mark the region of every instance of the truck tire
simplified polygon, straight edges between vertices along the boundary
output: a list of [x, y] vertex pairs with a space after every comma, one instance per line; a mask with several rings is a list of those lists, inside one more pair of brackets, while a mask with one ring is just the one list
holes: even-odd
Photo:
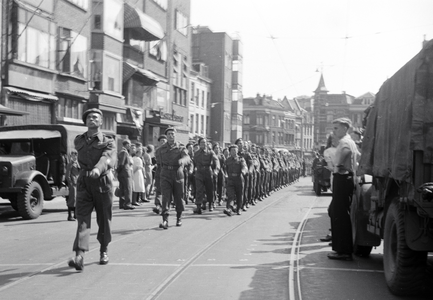
[[43, 191], [39, 183], [34, 180], [26, 185], [22, 192], [18, 196], [17, 201], [18, 211], [23, 218], [24, 219], [37, 219], [42, 212], [44, 198]]
[[352, 197], [352, 201], [350, 210], [350, 214], [352, 227], [353, 251], [354, 255], [361, 257], [367, 257], [369, 256], [371, 252], [373, 247], [372, 246], [358, 245], [357, 232], [357, 224], [358, 226], [357, 214], [356, 214], [360, 204], [356, 194], [354, 193]]
[[317, 196], [321, 196], [321, 187], [318, 181], [315, 181], [314, 184], [314, 190]]
[[400, 207], [397, 198], [391, 204], [387, 212], [384, 229], [384, 252], [383, 257], [385, 278], [389, 289], [392, 293], [399, 296], [414, 295], [422, 292], [424, 285], [424, 279], [427, 257], [427, 252], [415, 251], [411, 250], [407, 245], [405, 236], [404, 215], [404, 210]]

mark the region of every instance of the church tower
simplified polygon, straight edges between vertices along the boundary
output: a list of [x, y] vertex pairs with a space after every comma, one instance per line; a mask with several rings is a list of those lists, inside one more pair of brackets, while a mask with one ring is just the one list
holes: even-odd
[[320, 80], [318, 86], [314, 92], [314, 102], [313, 100], [314, 105], [313, 109], [314, 115], [314, 140], [315, 148], [319, 150], [320, 146], [326, 144], [326, 110], [328, 94], [328, 91], [325, 85], [323, 74], [321, 72]]

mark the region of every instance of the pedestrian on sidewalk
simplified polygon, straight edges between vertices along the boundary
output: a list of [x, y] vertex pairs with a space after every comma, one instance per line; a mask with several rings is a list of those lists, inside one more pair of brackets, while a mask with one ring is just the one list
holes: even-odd
[[70, 156], [70, 160], [67, 165], [65, 177], [68, 187], [69, 193], [66, 197], [66, 201], [68, 209], [68, 216], [67, 221], [76, 221], [76, 213], [75, 209], [76, 205], [77, 183], [78, 178], [80, 170], [80, 166], [77, 160], [78, 151], [72, 149]]
[[95, 208], [98, 227], [97, 238], [100, 244], [100, 259], [99, 263], [103, 265], [108, 263], [109, 259], [107, 254], [108, 246], [111, 241], [111, 227], [113, 196], [112, 189], [113, 185], [110, 170], [116, 164], [116, 148], [114, 140], [111, 136], [103, 134], [100, 130], [103, 122], [103, 113], [98, 109], [93, 108], [88, 110], [83, 113], [83, 121], [88, 128], [87, 132], [77, 136], [73, 142], [78, 153], [78, 162], [81, 168], [77, 182], [76, 214], [77, 218], [77, 230], [73, 248], [75, 252], [75, 258], [71, 258], [68, 262], [68, 265], [80, 271], [84, 269], [84, 252], [89, 250], [89, 243], [91, 223], [91, 214]]

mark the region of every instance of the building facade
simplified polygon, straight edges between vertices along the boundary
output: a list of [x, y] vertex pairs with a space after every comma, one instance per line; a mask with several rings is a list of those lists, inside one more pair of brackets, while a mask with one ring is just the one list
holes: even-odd
[[193, 29], [192, 40], [192, 51], [193, 63], [203, 63], [209, 67], [209, 77], [212, 81], [212, 85], [210, 97], [211, 101], [210, 136], [212, 141], [224, 146], [233, 142], [232, 137], [232, 104], [233, 48], [233, 39], [224, 32], [213, 32], [207, 27], [197, 27]]
[[261, 146], [276, 148], [280, 148], [292, 151], [299, 150], [301, 153], [302, 139], [302, 133], [301, 128], [304, 111], [296, 100], [290, 100], [286, 98], [282, 100], [277, 100], [269, 96], [257, 94], [255, 98], [243, 98], [243, 139]]
[[200, 137], [205, 137], [210, 140], [210, 123], [211, 97], [210, 99], [212, 81], [208, 78], [208, 67], [202, 63], [193, 64], [190, 75], [190, 88], [189, 111], [189, 140], [192, 141], [197, 142]]

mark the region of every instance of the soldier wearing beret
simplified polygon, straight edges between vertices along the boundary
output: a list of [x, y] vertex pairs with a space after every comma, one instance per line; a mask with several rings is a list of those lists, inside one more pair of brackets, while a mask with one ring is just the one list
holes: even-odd
[[97, 238], [100, 244], [100, 264], [107, 264], [109, 260], [107, 253], [107, 247], [111, 240], [111, 227], [113, 196], [112, 189], [112, 178], [109, 173], [111, 168], [115, 165], [116, 159], [116, 147], [113, 138], [107, 135], [103, 134], [100, 130], [103, 120], [102, 112], [98, 109], [89, 109], [83, 113], [83, 120], [88, 129], [87, 132], [77, 136], [73, 142], [78, 153], [77, 159], [81, 169], [77, 181], [76, 212], [78, 223], [76, 235], [73, 246], [76, 256], [68, 261], [68, 265], [78, 270], [83, 270], [84, 266], [84, 252], [89, 250], [89, 244], [91, 220], [91, 215], [94, 208], [97, 215], [98, 231]]
[[162, 203], [161, 200], [162, 192], [161, 194], [160, 180], [160, 176], [162, 167], [161, 162], [160, 150], [163, 145], [167, 143], [167, 136], [165, 135], [160, 135], [158, 138], [159, 145], [156, 150], [155, 153], [156, 168], [155, 173], [155, 195], [153, 212], [157, 214], [161, 214], [161, 207]]
[[241, 208], [244, 211], [248, 210], [247, 209], [247, 204], [249, 201], [249, 197], [251, 196], [250, 187], [251, 189], [250, 182], [250, 178], [254, 168], [251, 155], [248, 151], [244, 151], [244, 142], [242, 138], [238, 138], [235, 143], [238, 147], [238, 155], [244, 158], [245, 161], [247, 165], [248, 172], [247, 172], [242, 176], [244, 176], [243, 197], [243, 202]]
[[214, 151], [208, 149], [207, 140], [204, 138], [200, 138], [198, 141], [200, 149], [194, 154], [195, 179], [196, 189], [196, 203], [197, 207], [193, 212], [197, 214], [202, 214], [202, 204], [205, 205], [204, 200], [204, 196], [206, 193], [207, 200], [209, 207], [209, 211], [213, 211], [214, 195], [214, 182], [213, 177], [218, 175], [220, 169], [220, 165], [219, 160]]
[[186, 148], [176, 141], [176, 129], [170, 127], [165, 130], [165, 134], [167, 137], [167, 143], [161, 146], [159, 153], [162, 167], [160, 175], [160, 186], [162, 194], [162, 222], [159, 228], [168, 229], [168, 219], [170, 202], [173, 198], [176, 209], [177, 217], [176, 226], [181, 226], [182, 224], [181, 219], [184, 208], [183, 198], [184, 192], [184, 174], [183, 170], [185, 165], [189, 163], [190, 159]]
[[238, 145], [230, 145], [229, 150], [230, 156], [226, 159], [227, 182], [226, 191], [227, 195], [227, 199], [226, 208], [224, 211], [225, 215], [231, 216], [231, 210], [233, 202], [236, 201], [236, 213], [240, 216], [243, 202], [244, 190], [244, 176], [248, 171], [245, 159], [238, 155]]
[[342, 260], [352, 260], [353, 247], [351, 221], [349, 211], [354, 188], [354, 181], [357, 164], [357, 157], [358, 153], [355, 143], [347, 132], [351, 126], [351, 121], [346, 118], [340, 118], [333, 121], [333, 132], [335, 137], [339, 140], [335, 155], [336, 169], [334, 170], [332, 196], [332, 200], [329, 209], [329, 213], [331, 218], [332, 238], [332, 248], [334, 252], [328, 254], [328, 258]]

